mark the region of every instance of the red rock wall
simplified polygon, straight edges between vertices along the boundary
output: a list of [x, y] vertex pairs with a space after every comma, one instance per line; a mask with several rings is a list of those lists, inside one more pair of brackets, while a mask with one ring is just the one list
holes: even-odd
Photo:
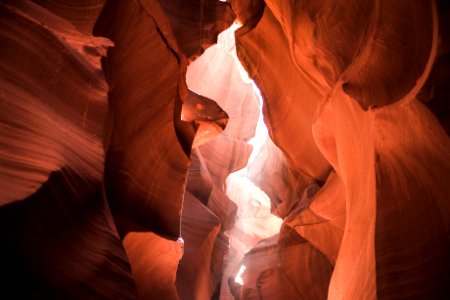
[[[62, 0], [4, 1], [0, 1], [0, 264], [2, 297], [50, 299], [217, 299], [228, 246], [227, 230], [232, 228], [238, 207], [224, 194], [226, 176], [246, 164], [251, 148], [247, 143], [253, 132], [258, 110], [245, 102], [255, 96], [235, 78], [239, 75], [229, 57], [218, 52], [205, 52], [204, 57], [220, 63], [194, 61], [236, 17], [244, 26], [235, 34], [239, 59], [259, 87], [264, 99], [264, 117], [274, 144], [266, 144], [249, 176], [272, 197], [273, 211], [285, 220], [279, 235], [262, 241], [244, 257], [243, 285], [229, 280], [230, 291], [238, 299], [446, 299], [450, 297], [450, 185], [450, 157], [448, 88], [449, 8], [444, 0], [360, 1], [219, 1], [95, 0], [73, 1]], [[195, 92], [189, 91], [185, 78], [189, 61], [194, 72], [190, 84]]]
[[[394, 3], [383, 1], [345, 3], [336, 1], [302, 3], [266, 1], [265, 11], [261, 18], [237, 33], [238, 56], [261, 89], [266, 104], [265, 117], [273, 140], [285, 153], [290, 167], [301, 172], [301, 176], [323, 181], [328, 173], [327, 169], [317, 167], [329, 165], [333, 171], [306, 208], [299, 204], [292, 209], [284, 222], [325, 255], [334, 266], [333, 274], [326, 290], [329, 299], [416, 298], [446, 298], [450, 293], [448, 286], [450, 271], [448, 229], [450, 192], [446, 183], [450, 178], [450, 140], [436, 118], [417, 98], [418, 93], [425, 95], [433, 79], [437, 80], [437, 98], [443, 97], [443, 87], [438, 83], [446, 76], [441, 72], [443, 56], [434, 64], [437, 53], [445, 53], [447, 27], [438, 28], [446, 11], [442, 4], [436, 5], [430, 1], [407, 1]], [[259, 289], [250, 299], [261, 297], [264, 293]], [[285, 291], [282, 287], [273, 286], [282, 296]], [[441, 121], [445, 125], [445, 114], [437, 114]], [[301, 285], [298, 292], [290, 298], [300, 297]], [[245, 277], [241, 292], [247, 288]], [[282, 275], [273, 274], [275, 281]]]
[[[181, 212], [191, 148], [197, 128], [216, 127], [216, 134], [225, 128], [228, 117], [215, 102], [203, 97], [202, 101], [209, 109], [202, 114], [195, 114], [185, 81], [186, 59], [173, 35], [171, 22], [157, 1], [96, 1], [74, 3], [63, 1], [1, 1], [2, 40], [1, 79], [1, 101], [2, 146], [0, 151], [2, 233], [6, 246], [2, 248], [2, 285], [20, 298], [97, 298], [117, 299], [138, 298], [144, 299], [178, 297], [175, 282], [178, 263], [182, 255], [182, 243], [176, 241], [180, 235]], [[194, 116], [187, 121], [181, 121], [181, 110]], [[92, 30], [103, 37], [92, 37]], [[99, 63], [109, 46], [107, 57]], [[217, 19], [209, 15], [209, 23]]]
[[103, 172], [104, 150], [102, 145], [104, 121], [107, 110], [107, 86], [101, 71], [100, 58], [112, 44], [109, 40], [82, 33], [66, 20], [29, 1], [3, 1], [0, 5], [0, 75], [0, 117], [1, 123], [0, 170], [0, 233], [2, 241], [0, 253], [2, 298], [44, 299], [103, 298], [135, 299], [136, 295], [136, 286], [132, 276], [130, 266], [103, 193]]

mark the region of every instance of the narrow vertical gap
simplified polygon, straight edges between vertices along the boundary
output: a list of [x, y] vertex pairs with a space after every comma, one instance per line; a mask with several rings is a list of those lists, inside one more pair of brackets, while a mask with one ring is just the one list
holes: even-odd
[[[251, 181], [248, 175], [248, 171], [263, 146], [268, 138], [268, 131], [263, 121], [262, 110], [263, 101], [259, 90], [254, 82], [249, 78], [247, 73], [237, 57], [235, 44], [234, 33], [241, 25], [235, 23], [230, 28], [219, 35], [217, 44], [207, 49], [204, 54], [188, 67], [187, 76], [188, 87], [194, 92], [212, 99], [218, 103], [230, 116], [228, 126], [222, 134], [237, 145], [233, 151], [237, 161], [244, 155], [248, 155], [247, 166], [229, 175], [223, 185], [225, 194], [238, 206], [237, 218], [234, 227], [226, 232], [230, 239], [230, 250], [225, 258], [225, 262], [220, 299], [234, 299], [229, 290], [228, 283], [228, 278], [234, 278], [239, 271], [244, 272], [245, 268], [239, 264], [245, 253], [256, 245], [261, 239], [270, 237], [278, 233], [282, 224], [282, 220], [271, 213], [270, 200], [266, 193]], [[253, 137], [238, 131], [248, 131], [248, 127], [255, 130]], [[227, 111], [227, 107], [233, 110], [237, 107], [241, 107], [242, 111]], [[245, 143], [251, 145], [252, 150], [250, 154], [247, 152], [249, 147]], [[240, 279], [236, 276], [236, 282], [240, 284]], [[251, 97], [243, 96], [250, 93]], [[263, 163], [258, 158], [258, 164]], [[216, 82], [223, 79], [225, 82]], [[220, 163], [227, 165], [226, 161]], [[248, 125], [248, 121], [254, 123]]]

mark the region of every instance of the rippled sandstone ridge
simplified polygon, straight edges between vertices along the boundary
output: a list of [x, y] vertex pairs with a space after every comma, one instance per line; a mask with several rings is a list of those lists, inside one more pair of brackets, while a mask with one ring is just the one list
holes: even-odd
[[[450, 299], [450, 7], [446, 0], [320, 0], [316, 1], [232, 0], [0, 0], [0, 298], [30, 299]], [[258, 192], [269, 197], [271, 212], [283, 221], [278, 233], [267, 238], [268, 221], [249, 228], [242, 219], [244, 213], [258, 215], [256, 196], [248, 192], [249, 204], [236, 199], [228, 175], [245, 167], [245, 176]], [[252, 144], [261, 104], [269, 138], [252, 158]], [[236, 268], [236, 239], [249, 246]], [[218, 41], [218, 35], [231, 26], [241, 26], [225, 42]], [[240, 77], [244, 69], [260, 90], [262, 103], [251, 82]]]

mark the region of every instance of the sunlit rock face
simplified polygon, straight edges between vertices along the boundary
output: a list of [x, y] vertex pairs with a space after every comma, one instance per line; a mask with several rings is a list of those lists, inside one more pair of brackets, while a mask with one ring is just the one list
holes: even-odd
[[[438, 29], [438, 17], [446, 14], [447, 9], [430, 1], [402, 1], [394, 3], [387, 1], [359, 2], [289, 2], [266, 1], [265, 11], [255, 27], [254, 22], [237, 33], [237, 48], [239, 57], [260, 88], [266, 103], [265, 116], [273, 141], [286, 153], [288, 166], [310, 181], [323, 185], [305, 207], [301, 202], [289, 212], [285, 222], [327, 257], [334, 267], [325, 298], [333, 299], [394, 298], [444, 298], [449, 296], [450, 261], [449, 254], [449, 187], [446, 183], [450, 177], [450, 143], [447, 135], [436, 119], [417, 97], [430, 92], [428, 99], [443, 97], [445, 89], [439, 83], [447, 42], [446, 29]], [[446, 125], [445, 109], [436, 109], [441, 122]], [[423, 86], [430, 73], [439, 81], [433, 84], [430, 76], [424, 92]], [[436, 97], [430, 90], [429, 86], [436, 86]], [[241, 291], [247, 288], [244, 279]], [[439, 64], [432, 65], [440, 55]], [[281, 287], [278, 295], [284, 295]]]
[[241, 281], [237, 280], [230, 282], [230, 286], [235, 299], [322, 299], [326, 298], [328, 282], [332, 273], [332, 265], [323, 254], [302, 238], [289, 227], [285, 227], [281, 231], [279, 235], [261, 241], [247, 253], [241, 263], [245, 267], [245, 271], [241, 274]]
[[[38, 299], [450, 299], [450, 192], [449, 89], [450, 9], [446, 0], [295, 1], [253, 0], [83, 0], [1, 0], [0, 7], [0, 251], [1, 298]], [[261, 102], [269, 137], [259, 149], [254, 140]], [[237, 58], [261, 91], [261, 100], [248, 78], [243, 78]], [[242, 26], [236, 33], [236, 58], [233, 28], [217, 38], [236, 19]]]
[[[275, 145], [271, 139], [266, 139], [265, 143], [258, 153], [254, 161], [249, 168], [249, 178], [269, 196], [271, 203], [271, 207], [272, 213], [282, 218], [287, 217], [294, 207], [307, 205], [309, 197], [304, 197], [304, 191], [308, 191], [311, 197], [320, 186], [314, 182], [308, 183], [302, 175], [297, 173], [288, 162], [283, 152]], [[300, 202], [306, 202], [301, 205]]]

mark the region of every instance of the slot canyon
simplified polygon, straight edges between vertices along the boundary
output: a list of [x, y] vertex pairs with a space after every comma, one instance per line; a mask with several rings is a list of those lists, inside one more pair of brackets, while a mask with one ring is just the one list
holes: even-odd
[[450, 1], [444, 0], [4, 0], [0, 4], [0, 299], [179, 299], [183, 300], [450, 299]]

